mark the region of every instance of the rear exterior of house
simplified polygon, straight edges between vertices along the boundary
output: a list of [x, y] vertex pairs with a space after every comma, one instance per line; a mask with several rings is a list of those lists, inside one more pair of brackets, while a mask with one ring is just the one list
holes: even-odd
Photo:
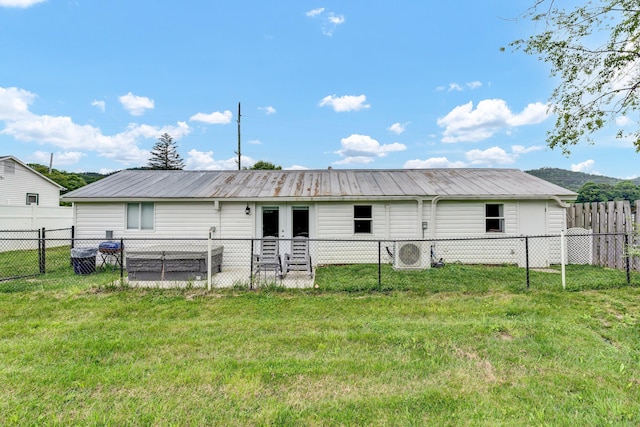
[[[129, 239], [158, 238], [203, 239], [212, 230], [215, 239], [245, 239], [276, 236], [282, 239], [304, 236], [314, 239], [355, 240], [341, 245], [342, 251], [336, 252], [328, 242], [318, 242], [315, 248], [314, 264], [364, 262], [356, 240], [380, 240], [389, 241], [422, 239], [431, 240], [557, 234], [564, 228], [566, 201], [575, 199], [577, 194], [517, 170], [505, 169], [364, 170], [329, 170], [294, 171], [124, 171], [65, 195], [62, 199], [74, 202], [74, 220], [77, 238], [104, 238], [108, 230], [116, 237]], [[438, 241], [439, 254], [451, 260], [491, 263], [518, 262], [522, 254], [507, 245], [488, 254], [479, 241], [476, 250], [454, 254], [454, 245]], [[546, 263], [558, 262], [560, 248], [549, 248]], [[225, 260], [237, 259], [225, 249]]]

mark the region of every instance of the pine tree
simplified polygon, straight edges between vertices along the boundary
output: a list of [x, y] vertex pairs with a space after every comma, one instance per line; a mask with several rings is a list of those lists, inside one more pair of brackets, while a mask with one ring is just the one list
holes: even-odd
[[182, 170], [184, 167], [184, 163], [177, 151], [177, 143], [169, 134], [165, 133], [160, 136], [158, 140], [151, 150], [151, 156], [149, 160], [148, 166], [150, 169], [163, 170]]

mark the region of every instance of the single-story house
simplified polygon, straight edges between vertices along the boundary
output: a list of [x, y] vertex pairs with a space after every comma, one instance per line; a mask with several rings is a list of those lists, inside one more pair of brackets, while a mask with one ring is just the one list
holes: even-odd
[[40, 206], [59, 206], [60, 192], [65, 188], [41, 174], [13, 156], [0, 156], [0, 205], [19, 206], [25, 206], [34, 204]]
[[[567, 203], [577, 197], [576, 193], [516, 169], [343, 170], [330, 168], [325, 170], [257, 170], [221, 171], [125, 170], [64, 195], [61, 200], [73, 203], [76, 239], [104, 238], [107, 231], [116, 238], [132, 239], [147, 238], [206, 238], [211, 230], [215, 239], [260, 238], [264, 236], [276, 236], [282, 239], [305, 236], [311, 239], [374, 240], [451, 239], [558, 234], [565, 228]], [[449, 261], [476, 262], [522, 262], [523, 252], [516, 240], [498, 239], [496, 252], [488, 251], [486, 241], [471, 242], [465, 251], [456, 251], [456, 243], [439, 242], [439, 255]], [[355, 255], [343, 245], [340, 251], [333, 250], [326, 244], [326, 250], [316, 249], [314, 263], [344, 263]], [[542, 265], [559, 262], [559, 246], [552, 244], [540, 251]], [[236, 258], [225, 249], [225, 263]]]
[[[0, 230], [5, 231], [48, 229], [70, 228], [72, 224], [72, 208], [60, 206], [60, 193], [63, 187], [30, 167], [13, 156], [0, 156]], [[0, 246], [0, 251], [12, 250], [26, 247], [27, 243], [16, 241], [6, 241]], [[10, 237], [26, 237], [27, 235], [10, 234]]]

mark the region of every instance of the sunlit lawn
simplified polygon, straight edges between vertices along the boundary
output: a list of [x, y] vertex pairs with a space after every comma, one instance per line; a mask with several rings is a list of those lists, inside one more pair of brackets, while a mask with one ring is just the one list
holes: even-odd
[[554, 273], [537, 273], [528, 292], [522, 270], [515, 267], [450, 266], [413, 275], [384, 268], [382, 288], [377, 285], [377, 267], [369, 283], [370, 266], [318, 269], [318, 290], [263, 289], [259, 290], [145, 290], [116, 287], [101, 275], [79, 276], [61, 273], [28, 279], [0, 292], [0, 416], [7, 425], [485, 425], [637, 425], [640, 421], [640, 291], [615, 280], [609, 285], [585, 286], [564, 292]]

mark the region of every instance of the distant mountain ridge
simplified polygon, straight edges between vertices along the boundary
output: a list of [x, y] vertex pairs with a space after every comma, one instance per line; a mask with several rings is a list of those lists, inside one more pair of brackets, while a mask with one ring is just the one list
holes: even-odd
[[557, 168], [545, 167], [543, 168], [525, 171], [527, 173], [545, 180], [570, 190], [577, 192], [587, 182], [601, 183], [613, 185], [621, 181], [630, 181], [637, 185], [640, 185], [640, 177], [627, 180], [599, 175], [589, 174], [581, 172], [576, 172]]

